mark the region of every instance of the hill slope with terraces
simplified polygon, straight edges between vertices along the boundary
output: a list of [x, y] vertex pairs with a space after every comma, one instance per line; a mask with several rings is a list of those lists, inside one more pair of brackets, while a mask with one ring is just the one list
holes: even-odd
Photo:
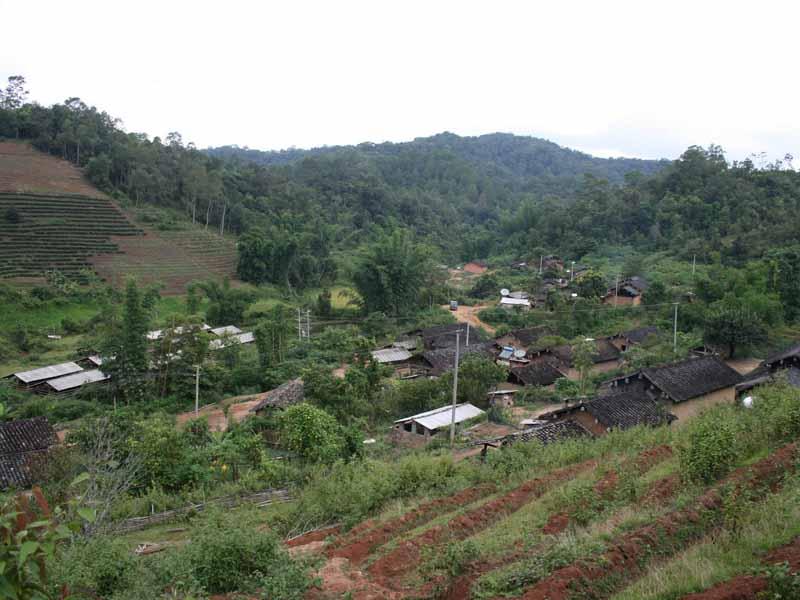
[[181, 293], [192, 280], [235, 276], [236, 250], [234, 242], [188, 224], [176, 231], [156, 232], [135, 223], [123, 209], [87, 181], [81, 171], [68, 162], [38, 151], [29, 144], [21, 142], [0, 142], [0, 278], [21, 281], [35, 282], [43, 279], [47, 271], [56, 270], [71, 277], [81, 278], [86, 269], [93, 270], [105, 280], [118, 285], [130, 274], [145, 283], [162, 282], [166, 293]]

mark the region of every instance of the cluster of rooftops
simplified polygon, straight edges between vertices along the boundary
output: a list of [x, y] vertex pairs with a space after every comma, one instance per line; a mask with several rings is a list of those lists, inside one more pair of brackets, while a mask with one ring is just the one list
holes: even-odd
[[[716, 355], [705, 354], [662, 366], [644, 368], [606, 380], [594, 398], [577, 398], [534, 419], [522, 422], [523, 429], [499, 437], [472, 441], [487, 448], [534, 440], [547, 444], [562, 439], [601, 435], [609, 431], [642, 425], [655, 426], [673, 423], [681, 406], [706, 398], [735, 399], [736, 395], [783, 376], [793, 385], [800, 387], [800, 342], [762, 361], [750, 374], [742, 376]], [[566, 346], [524, 351], [524, 357], [517, 351], [530, 346], [549, 332], [541, 327], [516, 330], [495, 340], [486, 340], [483, 333], [461, 322], [411, 332], [390, 347], [373, 352], [374, 360], [395, 366], [415, 359], [421, 361], [428, 374], [440, 374], [453, 367], [455, 356], [454, 333], [459, 332], [466, 343], [459, 351], [459, 357], [479, 353], [509, 366], [509, 382], [521, 385], [551, 385], [560, 378], [569, 376], [573, 358], [572, 350]], [[55, 432], [45, 417], [0, 423], [0, 488], [28, 486], [35, 466], [57, 440]], [[103, 360], [97, 356], [90, 356], [81, 361], [48, 366], [11, 375], [19, 384], [32, 388], [43, 385], [58, 393], [108, 378], [101, 371]], [[453, 422], [460, 425], [482, 416], [484, 411], [469, 403], [450, 405], [395, 420], [395, 431], [429, 436], [449, 428]], [[595, 366], [618, 360], [622, 351], [657, 334], [654, 327], [644, 327], [596, 340]], [[305, 387], [302, 379], [293, 379], [264, 394], [250, 412], [280, 410], [304, 400]], [[208, 330], [221, 348], [233, 339], [245, 344], [251, 335], [232, 326]], [[505, 397], [515, 390], [497, 390], [490, 395], [495, 398]], [[167, 332], [150, 332], [148, 337], [153, 340], [161, 339]], [[509, 354], [504, 350], [509, 347], [515, 350]]]
[[[14, 373], [5, 377], [17, 385], [38, 393], [49, 394], [61, 394], [74, 392], [82, 387], [107, 381], [111, 376], [102, 371], [103, 359], [100, 355], [94, 354], [79, 360], [60, 363]], [[255, 338], [253, 332], [245, 332], [233, 325], [212, 328], [204, 323], [200, 328], [212, 336], [208, 346], [212, 350], [217, 350], [233, 344], [247, 344], [255, 342]], [[154, 342], [160, 340], [169, 335], [180, 336], [184, 331], [184, 327], [179, 327], [149, 331], [146, 335], [148, 340]]]

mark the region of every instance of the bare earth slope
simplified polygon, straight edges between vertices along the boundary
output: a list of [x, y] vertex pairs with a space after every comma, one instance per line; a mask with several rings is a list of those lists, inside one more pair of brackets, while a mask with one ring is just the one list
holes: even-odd
[[142, 283], [162, 282], [166, 293], [182, 293], [189, 282], [194, 280], [235, 276], [236, 250], [234, 242], [189, 225], [181, 231], [157, 232], [135, 225], [123, 210], [85, 179], [81, 171], [70, 163], [38, 151], [26, 142], [0, 142], [0, 278], [35, 282], [43, 279], [47, 271], [54, 269], [77, 278], [86, 269], [94, 270], [105, 280], [119, 286], [128, 275], [135, 275]]

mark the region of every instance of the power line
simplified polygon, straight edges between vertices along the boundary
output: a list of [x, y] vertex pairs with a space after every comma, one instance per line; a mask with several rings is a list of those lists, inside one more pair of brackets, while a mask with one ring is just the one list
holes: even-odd
[[[567, 309], [552, 311], [547, 311], [545, 315], [572, 314], [578, 312], [596, 312], [615, 311], [619, 308], [631, 310], [644, 310], [675, 305], [684, 303], [668, 302], [663, 303], [632, 305], [620, 307], [616, 306], [599, 306], [591, 308], [573, 309]], [[335, 324], [339, 323], [344, 324], [361, 323], [369, 320], [369, 317], [354, 317], [346, 319], [334, 319], [314, 318], [315, 324]], [[385, 320], [396, 322], [415, 321], [421, 320], [419, 316], [396, 317], [385, 316]], [[492, 307], [486, 306], [487, 309]]]

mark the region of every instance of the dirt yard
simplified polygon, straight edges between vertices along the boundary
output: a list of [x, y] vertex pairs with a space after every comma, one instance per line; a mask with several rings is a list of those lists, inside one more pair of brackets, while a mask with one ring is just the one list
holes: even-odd
[[[177, 415], [176, 419], [176, 423], [179, 427], [184, 425], [185, 423], [198, 417], [207, 417], [210, 430], [216, 432], [222, 432], [227, 430], [230, 423], [239, 423], [245, 419], [249, 414], [250, 409], [259, 403], [262, 395], [258, 395], [232, 398], [222, 402], [222, 405], [218, 404], [211, 404], [201, 407], [197, 414], [192, 410]], [[225, 406], [227, 406], [227, 418], [225, 414]], [[243, 398], [248, 398], [247, 400], [235, 401]]]
[[[480, 320], [477, 313], [488, 307], [487, 305], [467, 306], [460, 305], [456, 311], [451, 311], [459, 322], [469, 323], [472, 326], [481, 328], [491, 335], [494, 335], [495, 331], [494, 327]], [[443, 304], [442, 308], [448, 310], [449, 306]]]

